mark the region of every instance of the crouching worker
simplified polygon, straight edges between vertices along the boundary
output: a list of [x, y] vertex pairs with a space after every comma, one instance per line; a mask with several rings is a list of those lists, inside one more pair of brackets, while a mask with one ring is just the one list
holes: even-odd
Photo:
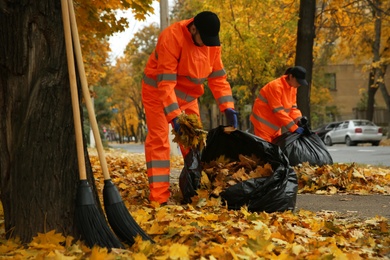
[[290, 132], [303, 133], [304, 129], [298, 126], [298, 124], [302, 116], [301, 112], [297, 107], [296, 98], [298, 86], [307, 86], [308, 84], [305, 78], [306, 76], [306, 70], [300, 66], [296, 66], [287, 69], [284, 75], [268, 83], [262, 88], [260, 90], [254, 104], [250, 118], [254, 129], [254, 134], [269, 142], [276, 138], [282, 134], [281, 128], [284, 127]]

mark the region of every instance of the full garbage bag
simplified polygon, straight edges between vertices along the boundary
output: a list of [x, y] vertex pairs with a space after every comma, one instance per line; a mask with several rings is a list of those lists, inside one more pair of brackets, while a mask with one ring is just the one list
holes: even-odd
[[270, 212], [290, 210], [293, 211], [295, 207], [298, 187], [296, 172], [290, 166], [287, 158], [277, 145], [275, 145], [244, 131], [238, 130], [228, 133], [224, 131], [225, 126], [220, 126], [209, 131], [207, 136], [206, 145], [201, 154], [201, 160], [203, 164], [218, 159], [221, 155], [233, 161], [239, 160], [239, 155], [251, 156], [253, 155], [270, 164], [274, 173], [268, 177], [264, 177], [252, 178], [238, 183], [225, 189], [219, 194], [227, 204], [229, 209], [237, 210], [246, 205], [249, 211], [253, 211], [262, 212], [260, 211]]
[[287, 132], [276, 138], [272, 142], [280, 147], [289, 160], [290, 165], [293, 166], [306, 162], [311, 165], [315, 165], [320, 166], [328, 164], [333, 164], [333, 160], [324, 143], [318, 135], [311, 131], [309, 125], [303, 125], [304, 131], [302, 134]]
[[200, 155], [200, 150], [193, 147], [189, 152], [184, 159], [184, 166], [179, 177], [179, 187], [183, 197], [182, 203], [186, 204], [191, 202], [191, 197], [198, 195], [196, 191], [200, 185], [201, 173], [202, 169]]

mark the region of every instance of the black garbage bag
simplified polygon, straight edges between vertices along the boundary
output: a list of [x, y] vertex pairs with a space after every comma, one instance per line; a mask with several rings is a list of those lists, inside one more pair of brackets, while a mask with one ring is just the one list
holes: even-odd
[[200, 153], [199, 149], [191, 149], [184, 159], [184, 166], [179, 177], [179, 187], [183, 196], [182, 203], [186, 204], [192, 202], [190, 198], [198, 194], [196, 191], [200, 184], [202, 167], [201, 164]]
[[268, 142], [254, 135], [239, 130], [229, 133], [224, 133], [224, 126], [220, 126], [208, 132], [206, 145], [201, 155], [201, 162], [208, 163], [217, 159], [223, 155], [233, 161], [238, 161], [240, 154], [246, 156], [255, 156], [270, 164], [273, 170], [273, 175], [266, 177], [253, 178], [236, 184], [224, 190], [220, 195], [226, 202], [229, 209], [237, 210], [246, 205], [249, 211], [266, 212], [272, 212], [289, 210], [293, 211], [295, 207], [298, 187], [296, 172], [289, 166], [288, 160], [278, 146]]
[[318, 135], [311, 131], [310, 127], [307, 125], [303, 125], [304, 131], [302, 134], [287, 132], [276, 138], [272, 142], [280, 147], [287, 157], [291, 166], [295, 166], [303, 162], [307, 162], [311, 165], [321, 166], [328, 164], [333, 164], [333, 160], [326, 147], [324, 143]]

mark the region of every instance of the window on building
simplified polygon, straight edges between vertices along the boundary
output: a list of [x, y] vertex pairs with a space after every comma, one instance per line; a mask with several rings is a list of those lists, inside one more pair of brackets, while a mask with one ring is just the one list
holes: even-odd
[[334, 73], [326, 73], [325, 76], [325, 83], [328, 88], [332, 91], [336, 91], [337, 90], [336, 85], [336, 74]]

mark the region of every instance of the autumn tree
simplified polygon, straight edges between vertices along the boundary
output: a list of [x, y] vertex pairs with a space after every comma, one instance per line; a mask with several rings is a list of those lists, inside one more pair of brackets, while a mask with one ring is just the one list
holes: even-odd
[[118, 118], [133, 118], [134, 124], [127, 127], [132, 128], [137, 141], [144, 142], [146, 135], [146, 120], [141, 95], [141, 82], [143, 75], [143, 71], [149, 56], [155, 48], [160, 30], [156, 24], [151, 24], [143, 28], [138, 32], [134, 36], [127, 45], [124, 52], [124, 56], [116, 60], [116, 65], [112, 68], [112, 72], [109, 80], [114, 92], [112, 99], [113, 99], [113, 104], [117, 109], [119, 108], [118, 112], [113, 123], [118, 128], [121, 122], [123, 126], [124, 121], [119, 121]]
[[[8, 237], [20, 237], [22, 242], [27, 242], [39, 232], [54, 230], [78, 238], [78, 232], [74, 226], [75, 198], [79, 178], [69, 86], [60, 1], [41, 0], [18, 2], [2, 1], [0, 12], [0, 119], [0, 179], [1, 201], [4, 209], [5, 229]], [[116, 20], [115, 8], [132, 9], [139, 15], [152, 10], [151, 0], [135, 1], [95, 1], [89, 0], [75, 3], [83, 48], [84, 58], [87, 62], [90, 84], [94, 84], [92, 68], [97, 68], [100, 62], [104, 63], [104, 55], [98, 53], [107, 51], [107, 36], [125, 27], [127, 22], [122, 19]], [[89, 182], [93, 184], [92, 174], [89, 166], [87, 173]], [[90, 161], [86, 152], [86, 162]]]
[[[112, 88], [106, 84], [104, 78], [100, 83], [93, 87], [92, 96], [92, 100], [97, 122], [99, 122], [99, 128], [101, 136], [105, 137], [104, 135], [103, 128], [105, 127], [108, 132], [114, 114], [112, 108], [111, 95], [112, 97]], [[87, 135], [87, 141], [91, 139], [91, 124], [89, 118], [84, 118], [84, 128]], [[87, 110], [85, 106], [83, 106], [83, 114], [87, 115]], [[91, 145], [90, 143], [87, 144]]]
[[214, 11], [219, 15], [221, 22], [221, 30], [220, 35], [222, 46], [222, 57], [225, 68], [228, 73], [228, 78], [233, 88], [233, 92], [236, 99], [236, 106], [240, 113], [241, 119], [248, 117], [251, 109], [247, 109], [248, 104], [252, 105], [260, 88], [268, 82], [284, 73], [286, 68], [294, 64], [296, 39], [296, 33], [298, 14], [298, 4], [294, 1], [247, 1], [243, 0], [235, 1], [224, 1], [210, 0], [204, 4], [203, 9], [209, 9]]
[[306, 79], [309, 84], [306, 86], [301, 86], [298, 88], [297, 99], [297, 104], [302, 113], [303, 116], [305, 116], [311, 121], [310, 101], [311, 87], [312, 78], [313, 60], [313, 50], [315, 34], [315, 26], [316, 0], [300, 0], [299, 16], [297, 34], [296, 54], [295, 61], [295, 65], [303, 66], [306, 70]]
[[318, 42], [324, 45], [328, 42], [327, 35], [333, 35], [331, 42], [334, 46], [331, 53], [330, 61], [337, 62], [342, 62], [346, 60], [352, 61], [356, 64], [361, 64], [365, 65], [363, 69], [369, 72], [370, 77], [367, 83], [368, 96], [367, 101], [367, 119], [372, 120], [374, 111], [375, 95], [378, 89], [380, 89], [388, 110], [390, 113], [390, 97], [384, 81], [386, 73], [390, 60], [390, 28], [389, 24], [390, 6], [390, 1], [386, 0], [361, 0], [357, 1], [345, 0], [334, 0], [324, 3], [321, 7], [321, 21], [318, 34], [319, 39]]

